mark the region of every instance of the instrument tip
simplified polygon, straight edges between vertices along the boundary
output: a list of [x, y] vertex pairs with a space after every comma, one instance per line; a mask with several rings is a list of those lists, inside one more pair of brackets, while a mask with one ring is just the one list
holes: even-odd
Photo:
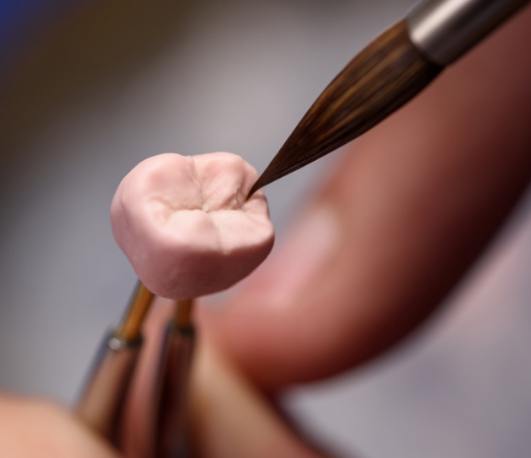
[[178, 328], [184, 328], [189, 327], [192, 325], [194, 301], [193, 299], [187, 299], [185, 300], [179, 300], [176, 302], [175, 319], [175, 323]]
[[257, 190], [259, 190], [262, 186], [260, 182], [261, 180], [261, 176], [253, 185], [250, 189], [246, 197], [246, 200], [249, 200]]
[[127, 309], [121, 323], [116, 330], [116, 336], [125, 340], [133, 340], [140, 337], [143, 324], [146, 316], [152, 304], [154, 295], [139, 281], [132, 295]]

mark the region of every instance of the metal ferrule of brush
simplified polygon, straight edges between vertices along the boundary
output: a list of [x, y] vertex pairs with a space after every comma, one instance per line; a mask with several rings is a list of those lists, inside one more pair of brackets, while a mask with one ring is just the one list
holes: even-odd
[[76, 409], [77, 414], [81, 420], [93, 430], [114, 443], [117, 441], [117, 437], [124, 399], [131, 380], [131, 375], [135, 367], [138, 357], [142, 342], [141, 337], [128, 341], [115, 336], [112, 329], [103, 340], [88, 377]]
[[433, 63], [443, 66], [447, 66], [457, 59], [510, 16], [529, 1], [527, 0], [428, 0], [415, 7], [407, 17], [407, 21], [411, 40], [422, 53]]

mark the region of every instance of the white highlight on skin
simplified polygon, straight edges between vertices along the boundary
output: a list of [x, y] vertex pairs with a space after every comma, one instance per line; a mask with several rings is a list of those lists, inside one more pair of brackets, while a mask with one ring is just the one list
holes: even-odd
[[121, 182], [115, 194], [111, 207], [111, 218], [114, 237], [129, 259], [136, 273], [147, 288], [160, 296], [175, 299], [191, 298], [226, 289], [247, 275], [264, 260], [273, 246], [274, 230], [270, 220], [265, 196], [259, 191], [246, 201], [247, 193], [257, 177], [256, 171], [239, 156], [228, 153], [212, 153], [194, 156], [183, 156], [172, 152], [149, 158], [137, 165]]
[[[284, 308], [297, 302], [296, 299], [303, 291], [316, 285], [318, 280], [317, 275], [322, 270], [325, 263], [329, 261], [336, 250], [340, 249], [341, 233], [340, 223], [334, 210], [321, 204], [317, 204], [304, 212], [288, 233], [286, 239], [277, 254], [272, 256], [264, 265], [263, 269], [250, 279], [247, 288], [251, 291], [258, 289], [264, 290], [267, 303], [272, 307]], [[283, 275], [278, 275], [280, 270]]]

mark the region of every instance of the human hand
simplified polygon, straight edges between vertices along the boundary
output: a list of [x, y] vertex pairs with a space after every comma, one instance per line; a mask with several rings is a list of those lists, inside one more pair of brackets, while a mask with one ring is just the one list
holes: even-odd
[[[90, 430], [69, 410], [48, 401], [11, 396], [0, 396], [0, 456], [23, 458], [51, 457], [58, 458], [117, 458], [122, 455], [131, 458], [151, 458], [154, 445], [152, 417], [156, 412], [156, 404], [151, 396], [163, 329], [173, 312], [174, 304], [170, 301], [158, 299], [146, 325], [146, 339], [126, 408], [120, 455], [105, 441]], [[201, 339], [195, 360], [190, 393], [192, 426], [194, 431], [196, 456], [215, 457], [268, 457], [272, 455], [295, 457], [315, 457], [320, 456], [301, 441], [277, 415], [272, 408], [207, 341]]]

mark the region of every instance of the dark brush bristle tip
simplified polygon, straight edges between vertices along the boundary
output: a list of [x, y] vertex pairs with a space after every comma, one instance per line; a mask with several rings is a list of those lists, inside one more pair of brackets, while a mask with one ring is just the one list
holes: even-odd
[[258, 179], [253, 185], [249, 191], [246, 197], [246, 200], [250, 199], [255, 192], [261, 187], [260, 179]]
[[421, 54], [410, 40], [408, 27], [405, 21], [401, 21], [387, 30], [348, 63], [345, 67], [325, 89], [307, 112], [266, 169], [251, 189], [249, 196], [258, 189], [278, 179], [331, 152], [362, 134], [381, 121], [411, 99], [434, 79], [442, 69], [429, 61]]

